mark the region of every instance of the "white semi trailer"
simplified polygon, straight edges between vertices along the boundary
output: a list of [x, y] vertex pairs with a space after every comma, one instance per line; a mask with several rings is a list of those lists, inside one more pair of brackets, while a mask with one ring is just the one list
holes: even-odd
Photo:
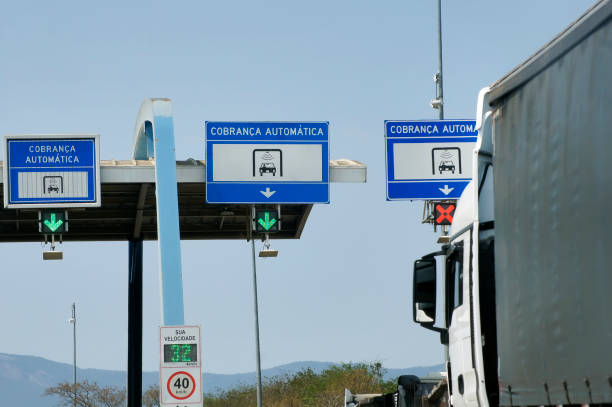
[[[479, 93], [477, 111], [478, 140], [473, 159], [473, 180], [459, 199], [447, 246], [414, 262], [414, 320], [423, 326], [440, 332], [442, 342], [448, 345], [447, 367], [450, 403], [453, 407], [538, 406], [612, 403], [612, 2], [605, 0], [599, 2], [549, 43], [503, 78]], [[445, 296], [443, 308], [444, 321], [436, 324], [436, 275]]]

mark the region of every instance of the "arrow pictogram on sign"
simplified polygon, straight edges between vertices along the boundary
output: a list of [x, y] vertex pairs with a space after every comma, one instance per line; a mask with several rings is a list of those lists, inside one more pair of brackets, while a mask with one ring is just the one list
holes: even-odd
[[39, 232], [46, 234], [62, 234], [68, 231], [68, 219], [67, 212], [63, 210], [43, 210], [39, 212]]
[[269, 187], [267, 187], [265, 191], [258, 191], [262, 194], [267, 198], [269, 198], [277, 192], [275, 191], [271, 191]]
[[253, 225], [254, 231], [258, 232], [271, 233], [280, 231], [280, 221], [279, 217], [278, 210], [272, 209], [257, 209], [255, 212], [255, 216], [253, 220]]
[[50, 218], [50, 220], [44, 220], [44, 223], [51, 232], [54, 232], [64, 223], [63, 220], [59, 219], [56, 222], [56, 215], [55, 213], [51, 213]]
[[447, 195], [455, 189], [453, 188], [449, 188], [445, 183], [444, 188], [437, 188], [445, 195]]
[[258, 223], [266, 230], [270, 230], [270, 228], [278, 221], [274, 218], [270, 219], [270, 212], [265, 212], [264, 219], [258, 219]]

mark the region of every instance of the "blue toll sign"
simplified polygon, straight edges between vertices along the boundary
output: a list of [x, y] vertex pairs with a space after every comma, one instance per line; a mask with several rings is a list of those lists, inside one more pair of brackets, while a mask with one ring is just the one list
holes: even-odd
[[206, 122], [206, 203], [329, 203], [329, 122]]
[[10, 208], [27, 207], [31, 208], [100, 206], [99, 143], [99, 136], [46, 135], [44, 136], [6, 136], [4, 140], [5, 161], [4, 172], [4, 206]]
[[472, 154], [478, 134], [473, 120], [431, 120], [429, 121], [385, 121], [385, 137], [387, 176], [387, 200], [442, 200], [458, 198], [472, 178]]

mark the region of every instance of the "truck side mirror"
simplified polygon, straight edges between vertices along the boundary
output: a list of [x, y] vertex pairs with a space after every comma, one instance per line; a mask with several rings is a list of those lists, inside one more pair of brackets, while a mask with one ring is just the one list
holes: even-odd
[[413, 321], [421, 324], [432, 325], [435, 323], [436, 305], [436, 262], [435, 258], [423, 258], [415, 261], [414, 265], [413, 282]]

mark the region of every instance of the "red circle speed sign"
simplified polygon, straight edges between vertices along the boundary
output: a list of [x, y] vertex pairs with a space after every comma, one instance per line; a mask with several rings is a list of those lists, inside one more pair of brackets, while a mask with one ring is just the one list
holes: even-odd
[[192, 375], [184, 371], [178, 371], [170, 376], [167, 382], [167, 388], [170, 395], [174, 398], [179, 400], [183, 400], [188, 398], [194, 393], [195, 389], [195, 381]]

